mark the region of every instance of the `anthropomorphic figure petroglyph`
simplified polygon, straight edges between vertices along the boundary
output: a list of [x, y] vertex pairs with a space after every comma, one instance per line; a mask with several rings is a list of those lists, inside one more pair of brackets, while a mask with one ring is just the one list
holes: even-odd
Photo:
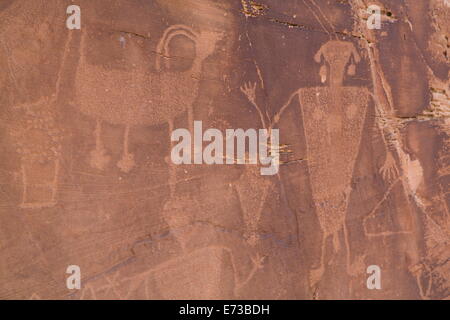
[[[392, 60], [392, 64], [400, 67], [395, 69], [395, 78], [402, 84], [397, 92], [393, 91], [394, 82], [388, 81], [389, 69], [382, 66], [382, 47], [386, 48], [388, 43], [401, 42], [404, 38], [417, 38], [421, 31], [420, 23], [414, 21], [414, 27], [408, 19], [409, 26], [398, 25], [400, 31], [404, 26], [406, 32], [402, 32], [388, 40], [380, 38], [378, 32], [366, 28], [361, 9], [365, 7], [366, 3], [360, 0], [353, 0], [349, 2], [353, 13], [359, 19], [355, 19], [354, 31], [363, 35], [360, 42], [361, 47], [365, 49], [370, 65], [377, 116], [375, 121], [384, 134], [385, 140], [394, 157], [399, 165], [399, 177], [390, 185], [382, 199], [377, 205], [386, 200], [393, 189], [394, 185], [399, 185], [407, 203], [407, 209], [403, 215], [405, 221], [402, 232], [386, 232], [372, 233], [368, 236], [384, 238], [391, 235], [403, 234], [399, 241], [406, 243], [404, 253], [406, 263], [411, 273], [416, 279], [421, 298], [429, 298], [433, 295], [431, 286], [431, 282], [441, 277], [444, 268], [435, 273], [431, 271], [438, 263], [434, 253], [442, 248], [438, 243], [444, 243], [443, 247], [448, 247], [448, 233], [446, 229], [446, 219], [440, 220], [442, 216], [448, 216], [448, 209], [445, 201], [439, 200], [443, 196], [435, 194], [431, 197], [434, 201], [430, 204], [430, 192], [439, 184], [433, 181], [433, 187], [425, 185], [432, 169], [417, 159], [411, 158], [398, 127], [413, 119], [399, 119], [396, 114], [410, 105], [413, 109], [416, 104], [416, 98], [424, 96], [423, 90], [439, 88], [438, 93], [448, 92], [448, 74], [445, 82], [438, 80], [435, 73], [437, 69], [430, 64], [429, 56], [434, 54], [433, 46], [440, 46], [436, 38], [446, 39], [443, 35], [445, 29], [436, 28], [431, 41], [427, 41], [428, 48], [424, 50], [416, 43], [408, 45], [405, 41], [400, 48], [403, 52], [394, 52], [397, 56]], [[428, 110], [423, 112], [423, 116], [417, 115], [417, 121], [421, 118], [431, 120], [435, 119], [440, 127], [443, 123], [445, 129], [445, 119], [448, 115], [448, 97], [440, 95], [436, 97], [435, 92], [431, 92], [431, 105], [425, 106]], [[427, 3], [432, 11], [439, 12], [434, 18], [438, 25], [445, 25], [443, 16], [448, 16], [448, 11], [440, 0]], [[419, 64], [411, 63], [407, 69], [402, 68], [416, 53], [423, 58]], [[425, 234], [425, 240], [426, 246], [421, 245], [423, 231]], [[443, 58], [440, 48], [435, 56], [441, 56], [438, 60]], [[448, 255], [445, 251], [440, 251], [445, 260]], [[423, 85], [416, 83], [418, 78], [423, 81]], [[422, 103], [429, 104], [428, 100], [424, 99]], [[409, 6], [413, 5], [415, 1], [410, 1]], [[449, 294], [443, 290], [444, 297]], [[448, 70], [448, 66], [440, 70]], [[411, 87], [408, 83], [415, 84]], [[441, 211], [438, 215], [435, 211]]]
[[[350, 246], [345, 221], [348, 203], [351, 190], [351, 182], [356, 159], [358, 155], [365, 118], [370, 96], [369, 91], [363, 87], [356, 87], [344, 86], [344, 79], [346, 74], [355, 75], [356, 64], [360, 62], [360, 57], [352, 42], [330, 40], [319, 49], [314, 58], [316, 62], [322, 64], [319, 74], [321, 80], [326, 86], [299, 89], [292, 94], [288, 100], [274, 117], [271, 126], [279, 122], [282, 115], [294, 98], [298, 97], [302, 115], [305, 134], [308, 164], [308, 170], [310, 177], [313, 198], [322, 233], [321, 250], [319, 267], [310, 272], [310, 283], [313, 288], [321, 278], [325, 270], [326, 241], [331, 235], [335, 252], [340, 249], [340, 233], [343, 232], [346, 250], [347, 266], [347, 272], [351, 273], [356, 266], [352, 266], [350, 259]], [[389, 153], [381, 172], [386, 176], [395, 176], [396, 168], [394, 162], [390, 161], [391, 157]], [[361, 258], [355, 263], [360, 266]]]
[[347, 251], [350, 251], [345, 221], [348, 202], [351, 189], [350, 185], [355, 162], [358, 152], [369, 98], [369, 94], [366, 88], [358, 87], [345, 87], [343, 82], [346, 71], [350, 75], [354, 74], [355, 64], [361, 60], [352, 42], [334, 40], [326, 43], [320, 48], [315, 57], [316, 63], [323, 63], [320, 74], [322, 83], [328, 82], [328, 86], [324, 87], [304, 88], [297, 91], [301, 108], [307, 146], [308, 167], [316, 213], [323, 233], [322, 237], [320, 266], [311, 272], [311, 284], [315, 284], [321, 277], [324, 271], [324, 259], [326, 251], [326, 239], [332, 235], [335, 252], [339, 250], [340, 246], [339, 233], [343, 231]]
[[[450, 159], [448, 152], [450, 148], [450, 128], [449, 124], [450, 104], [444, 90], [432, 93], [434, 100], [430, 109], [424, 112], [424, 116], [431, 115], [439, 115], [434, 122], [431, 132], [442, 137], [442, 146], [437, 154], [437, 159], [433, 164], [435, 168], [427, 167], [428, 171], [435, 171], [436, 178], [432, 180], [426, 177], [421, 169], [413, 180], [407, 177], [407, 181], [416, 196], [416, 201], [420, 206], [422, 213], [422, 219], [424, 235], [424, 253], [418, 262], [409, 266], [410, 271], [416, 279], [419, 293], [422, 299], [448, 298], [450, 291], [450, 213], [446, 196], [446, 182], [450, 174]], [[412, 146], [410, 151], [422, 158], [424, 153], [420, 147], [420, 143]], [[448, 87], [449, 84], [434, 82], [433, 87]], [[415, 123], [411, 126], [414, 133], [421, 127]], [[420, 161], [416, 159], [419, 167], [421, 168]], [[435, 187], [429, 186], [430, 180]]]
[[[123, 155], [117, 165], [124, 172], [129, 172], [134, 166], [134, 155], [128, 150], [130, 130], [132, 126], [169, 123], [169, 131], [173, 132], [173, 119], [187, 110], [191, 124], [193, 120], [193, 104], [198, 92], [202, 63], [207, 57], [214, 53], [215, 47], [221, 37], [221, 33], [215, 32], [197, 32], [185, 25], [174, 25], [166, 29], [157, 47], [155, 72], [151, 72], [146, 55], [138, 40], [123, 36], [119, 37], [117, 45], [127, 49], [131, 63], [131, 70], [121, 70], [109, 69], [90, 63], [86, 57], [89, 53], [87, 46], [88, 32], [83, 28], [81, 44], [81, 56], [76, 75], [76, 91], [79, 107], [81, 112], [92, 117], [97, 120], [95, 133], [96, 141], [96, 148], [91, 153], [91, 166], [103, 170], [110, 159], [101, 141], [101, 125], [103, 121], [112, 124], [125, 125]], [[169, 56], [169, 43], [176, 36], [186, 37], [194, 42], [196, 46], [196, 53], [195, 58], [190, 69], [186, 71], [174, 71], [163, 69], [163, 65], [169, 65], [162, 56]]]
[[[251, 246], [255, 246], [259, 239], [258, 226], [264, 206], [266, 200], [274, 186], [269, 177], [261, 176], [258, 166], [247, 164], [243, 173], [237, 182], [235, 187], [240, 199], [241, 206], [244, 217], [244, 222], [246, 226], [246, 240]], [[268, 131], [270, 137], [273, 125], [268, 116], [263, 111], [257, 102], [256, 97], [256, 83], [246, 83], [239, 88], [257, 112], [259, 117], [260, 125]], [[277, 150], [277, 155], [272, 155], [269, 151], [269, 156], [277, 156], [279, 162], [279, 155], [280, 151], [284, 151], [284, 145]], [[268, 140], [268, 145], [262, 146], [268, 150], [271, 150], [271, 142]], [[246, 154], [246, 160], [249, 159], [248, 154]]]
[[62, 131], [59, 127], [54, 116], [54, 112], [51, 107], [51, 103], [27, 108], [23, 115], [19, 119], [18, 123], [11, 128], [10, 133], [17, 148], [16, 151], [21, 155], [21, 175], [23, 188], [21, 208], [37, 208], [50, 207], [56, 205], [56, 199], [61, 152]]
[[266, 200], [270, 194], [274, 194], [273, 184], [271, 179], [260, 175], [260, 166], [248, 164], [244, 166], [244, 171], [238, 180], [234, 183], [234, 187], [238, 195], [240, 204], [242, 210], [245, 229], [244, 234], [244, 239], [250, 246], [255, 247], [260, 239], [259, 230], [259, 225]]
[[[60, 97], [63, 69], [66, 63], [69, 43], [71, 39], [71, 34], [61, 34], [54, 38], [52, 26], [58, 14], [59, 6], [55, 6], [46, 11], [46, 15], [40, 15], [42, 9], [45, 4], [39, 1], [12, 2], [5, 11], [1, 11], [0, 64], [5, 76], [0, 78], [0, 86], [6, 89], [0, 103], [3, 112], [0, 126], [4, 126], [19, 158], [20, 165], [16, 176], [21, 185], [21, 193], [20, 208], [39, 209], [53, 206], [57, 203], [58, 183], [63, 143], [63, 133], [62, 126], [58, 121], [61, 104]], [[22, 41], [16, 35], [19, 29]], [[58, 47], [57, 54], [51, 50]], [[31, 41], [23, 41], [24, 37]], [[52, 55], [52, 59], [47, 58]]]

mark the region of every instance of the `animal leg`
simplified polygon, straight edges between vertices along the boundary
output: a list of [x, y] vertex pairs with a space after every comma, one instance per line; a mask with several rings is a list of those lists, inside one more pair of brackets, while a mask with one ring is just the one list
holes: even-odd
[[128, 123], [125, 128], [124, 137], [124, 141], [123, 152], [121, 160], [117, 163], [117, 165], [123, 172], [127, 173], [131, 171], [135, 165], [134, 156], [133, 154], [129, 152], [128, 148], [129, 144], [129, 138], [130, 126]]
[[101, 121], [97, 119], [96, 128], [94, 132], [96, 144], [95, 149], [91, 151], [90, 156], [90, 163], [91, 167], [96, 168], [102, 171], [110, 160], [110, 156], [107, 155], [102, 143], [101, 138]]

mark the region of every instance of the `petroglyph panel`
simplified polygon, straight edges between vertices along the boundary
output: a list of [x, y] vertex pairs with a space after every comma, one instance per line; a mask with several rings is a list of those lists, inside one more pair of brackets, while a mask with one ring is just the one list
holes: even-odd
[[[448, 299], [450, 295], [450, 172], [449, 35], [450, 7], [446, 0], [380, 0], [381, 29], [368, 29], [366, 1], [284, 0], [237, 1], [201, 0], [125, 0], [110, 1], [9, 0], [0, 3], [0, 287], [0, 299]], [[172, 131], [183, 127], [193, 136], [194, 121], [202, 121], [203, 130], [250, 129], [280, 130], [279, 145], [273, 138], [258, 146], [280, 163], [275, 175], [260, 175], [264, 162], [233, 164], [175, 164], [171, 161]], [[81, 8], [81, 29], [66, 28], [67, 6], [75, 4]], [[81, 266], [81, 290], [66, 288], [68, 265]], [[381, 289], [368, 290], [368, 266], [380, 266]], [[245, 150], [246, 161], [250, 159], [250, 149]], [[204, 149], [209, 142], [200, 140]]]

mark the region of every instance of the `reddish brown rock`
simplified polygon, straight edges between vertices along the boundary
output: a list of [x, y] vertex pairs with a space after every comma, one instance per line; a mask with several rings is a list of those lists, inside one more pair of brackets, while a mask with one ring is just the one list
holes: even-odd
[[[444, 299], [450, 297], [449, 136], [449, 0], [380, 0], [382, 29], [368, 29], [366, 1], [359, 0], [330, 2], [325, 0], [247, 1], [190, 0], [120, 1], [107, 5], [94, 1], [79, 0], [76, 4], [81, 8], [81, 30], [66, 28], [68, 1], [44, 0], [7, 0], [0, 5], [0, 167], [0, 299], [210, 299], [215, 298], [274, 299]], [[170, 133], [177, 128], [192, 129], [194, 120], [202, 120], [204, 129], [280, 129], [280, 172], [272, 176], [260, 175], [259, 165], [174, 165], [170, 158]], [[67, 266], [76, 264], [81, 270], [81, 290], [66, 288]], [[367, 289], [368, 267], [375, 265], [381, 269], [381, 289]]]

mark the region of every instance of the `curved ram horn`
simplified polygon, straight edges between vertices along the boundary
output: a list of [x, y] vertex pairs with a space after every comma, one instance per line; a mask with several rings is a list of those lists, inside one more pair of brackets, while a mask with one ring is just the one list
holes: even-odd
[[156, 62], [155, 66], [157, 71], [161, 71], [161, 60], [162, 56], [167, 55], [169, 50], [169, 45], [172, 38], [178, 35], [183, 35], [195, 42], [199, 35], [191, 28], [185, 25], [178, 24], [169, 27], [164, 31], [163, 35], [156, 48], [157, 53]]

